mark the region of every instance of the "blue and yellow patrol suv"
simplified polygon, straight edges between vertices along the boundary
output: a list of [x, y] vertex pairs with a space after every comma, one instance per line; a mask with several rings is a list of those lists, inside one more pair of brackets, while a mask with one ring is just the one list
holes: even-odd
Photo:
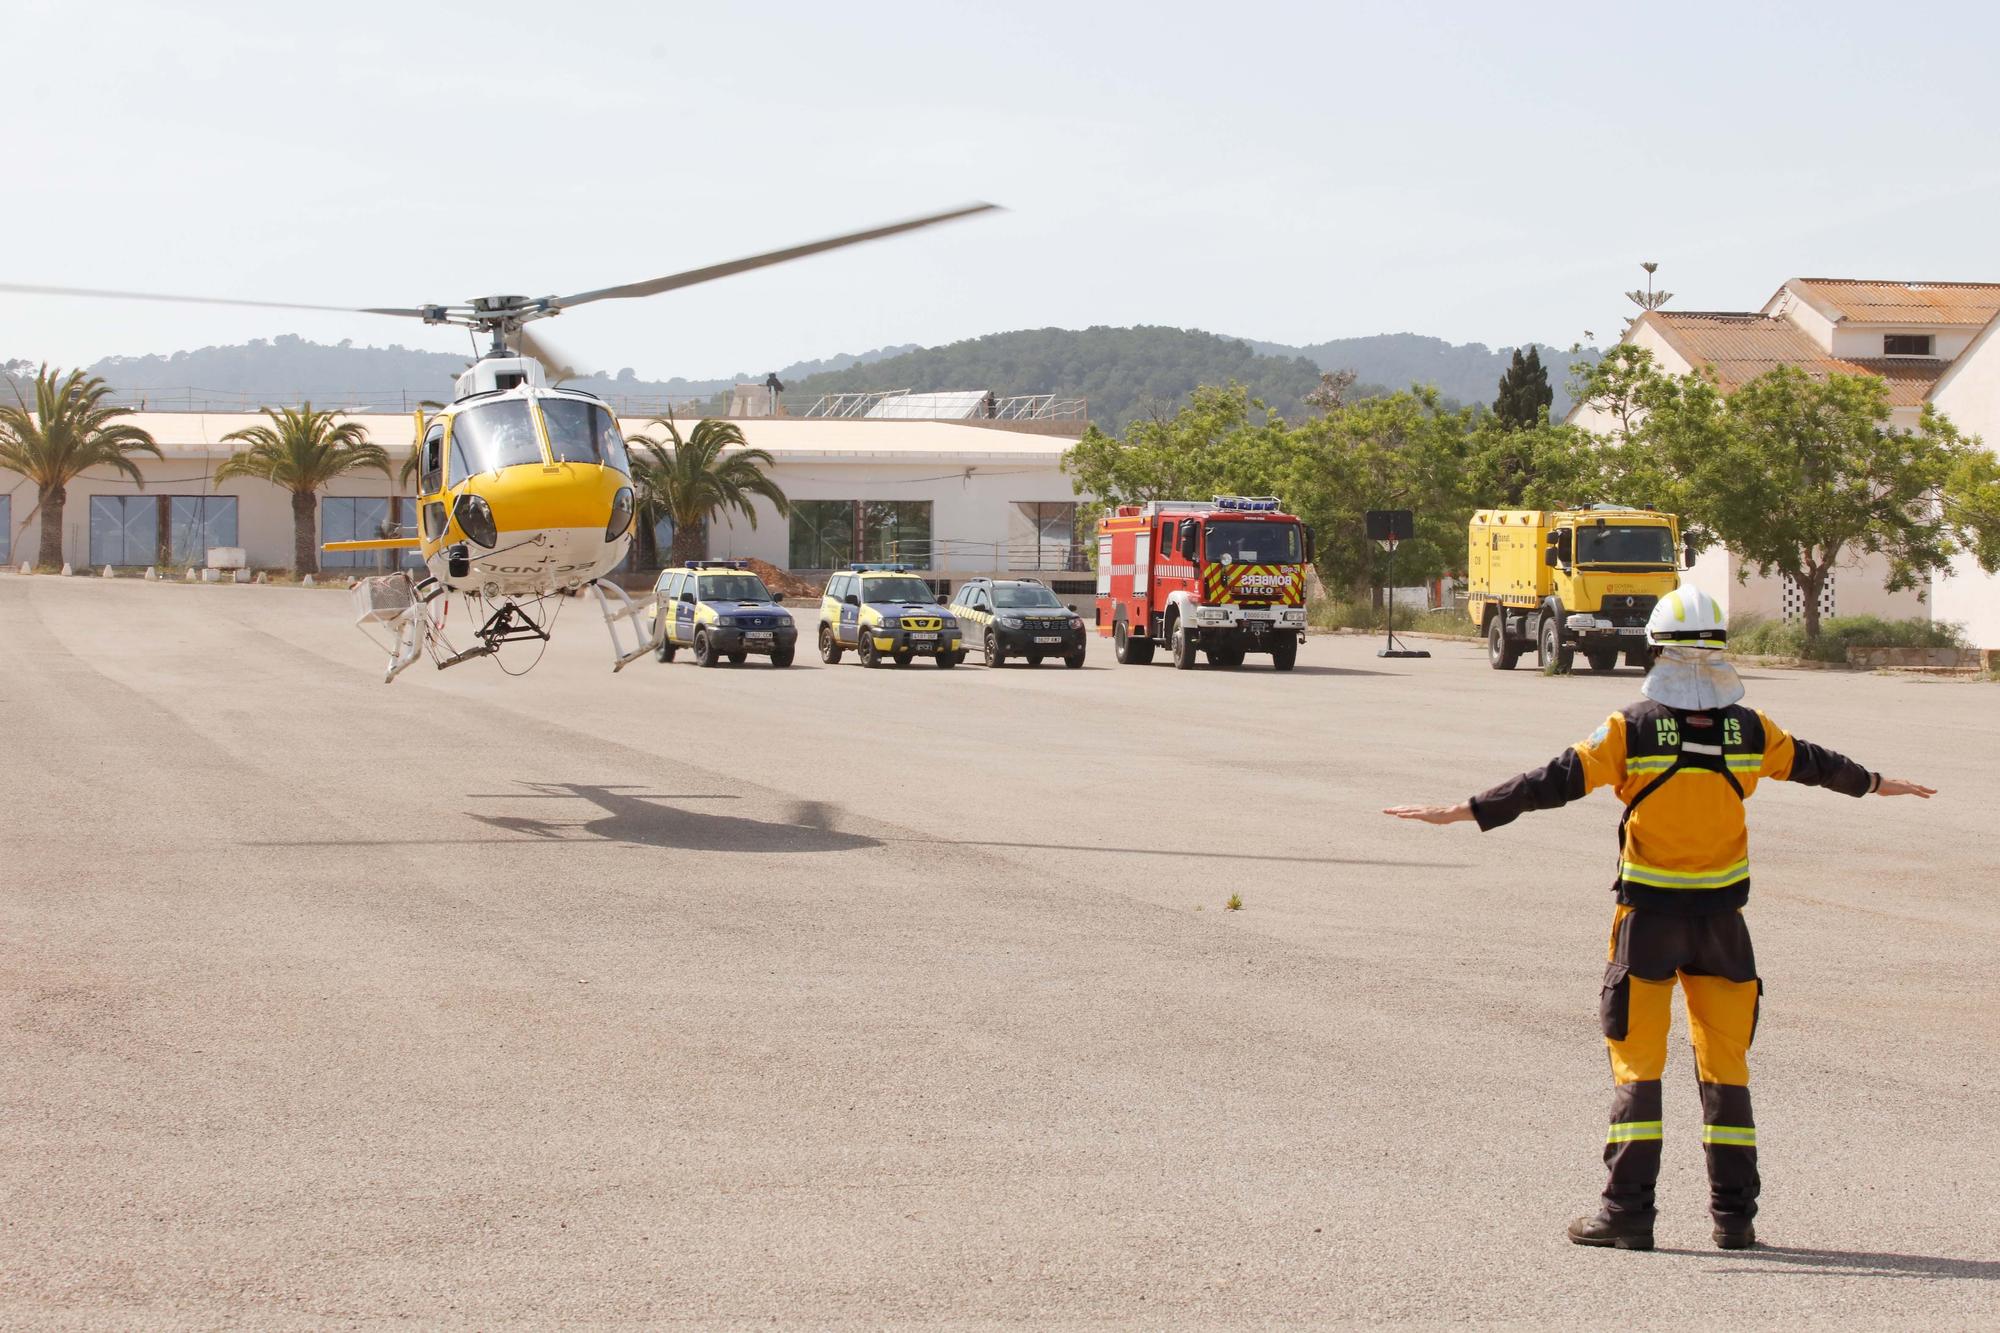
[[931, 656], [938, 667], [955, 667], [965, 656], [959, 623], [923, 580], [913, 575], [905, 565], [859, 563], [830, 576], [822, 599], [818, 631], [819, 652], [824, 662], [837, 665], [846, 649], [855, 648], [864, 665], [875, 668], [890, 660], [903, 667], [917, 656]]
[[680, 648], [689, 648], [699, 666], [714, 667], [724, 658], [740, 666], [751, 653], [767, 656], [775, 667], [789, 667], [795, 658], [797, 629], [794, 619], [744, 561], [690, 561], [687, 565], [662, 571], [656, 584], [651, 623], [666, 619], [666, 631], [654, 653], [660, 662], [671, 662]]
[[1046, 657], [1060, 657], [1068, 668], [1082, 668], [1086, 659], [1086, 624], [1074, 610], [1065, 606], [1038, 580], [1000, 580], [981, 578], [967, 581], [956, 593], [950, 610], [966, 623], [980, 644], [987, 667], [1000, 667], [1010, 657], [1022, 657], [1033, 667]]

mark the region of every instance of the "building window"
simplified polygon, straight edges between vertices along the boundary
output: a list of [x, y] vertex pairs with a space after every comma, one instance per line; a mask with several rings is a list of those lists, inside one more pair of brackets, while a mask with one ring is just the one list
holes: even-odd
[[1884, 356], [1932, 357], [1933, 353], [1933, 339], [1931, 335], [1900, 334], [1889, 334], [1884, 336]]
[[789, 564], [792, 569], [835, 569], [855, 561], [900, 562], [923, 567], [935, 567], [931, 501], [810, 500], [792, 502], [790, 520]]
[[1083, 553], [1076, 531], [1077, 505], [1073, 502], [1016, 502], [1012, 507], [1009, 523], [1007, 567], [1014, 570], [1071, 571], [1084, 569]]
[[[406, 535], [404, 524], [414, 517], [416, 502], [399, 497], [326, 497], [321, 501], [320, 542], [370, 540]], [[414, 570], [422, 567], [421, 556], [415, 551], [396, 552], [392, 551], [321, 551], [319, 561], [321, 569], [354, 569], [388, 571], [399, 567]]]
[[211, 548], [238, 546], [237, 500], [233, 497], [161, 497], [167, 520], [167, 563], [179, 565], [204, 565]]
[[855, 501], [802, 500], [792, 502], [790, 513], [789, 564], [793, 569], [834, 569], [846, 566], [855, 559]]
[[90, 502], [90, 563], [94, 566], [154, 565], [160, 563], [158, 514], [159, 497], [92, 496]]
[[859, 504], [862, 561], [894, 561], [922, 567], [934, 567], [931, 501], [864, 501]]
[[200, 496], [93, 496], [90, 502], [90, 564], [98, 566], [203, 565], [211, 548], [238, 545], [236, 497]]

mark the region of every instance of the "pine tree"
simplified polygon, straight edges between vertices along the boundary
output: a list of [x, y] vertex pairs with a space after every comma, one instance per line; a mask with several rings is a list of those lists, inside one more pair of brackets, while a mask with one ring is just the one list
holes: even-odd
[[1538, 422], [1541, 412], [1551, 404], [1553, 395], [1546, 368], [1540, 360], [1538, 349], [1531, 346], [1525, 354], [1519, 349], [1515, 349], [1509, 366], [1500, 379], [1493, 411], [1506, 424], [1519, 428], [1532, 427]]

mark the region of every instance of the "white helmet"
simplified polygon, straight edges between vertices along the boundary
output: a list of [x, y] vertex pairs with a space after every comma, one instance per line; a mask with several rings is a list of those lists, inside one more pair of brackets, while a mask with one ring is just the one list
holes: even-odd
[[1727, 634], [1725, 613], [1719, 603], [1704, 591], [1691, 586], [1683, 586], [1658, 600], [1647, 623], [1647, 639], [1650, 644], [1661, 648], [1674, 647], [1720, 650], [1726, 646]]

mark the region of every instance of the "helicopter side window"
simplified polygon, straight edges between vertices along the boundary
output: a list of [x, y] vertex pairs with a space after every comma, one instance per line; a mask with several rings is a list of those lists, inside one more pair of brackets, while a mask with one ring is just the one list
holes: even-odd
[[436, 494], [442, 489], [444, 422], [440, 420], [433, 422], [426, 431], [421, 447], [419, 490], [424, 495]]
[[543, 459], [529, 404], [524, 398], [488, 403], [460, 411], [452, 419], [450, 438], [451, 478], [455, 483], [478, 473], [521, 464], [542, 464]]
[[543, 398], [540, 405], [548, 428], [553, 455], [558, 462], [589, 463], [598, 464], [630, 474], [624, 444], [613, 415], [602, 406], [572, 399]]

